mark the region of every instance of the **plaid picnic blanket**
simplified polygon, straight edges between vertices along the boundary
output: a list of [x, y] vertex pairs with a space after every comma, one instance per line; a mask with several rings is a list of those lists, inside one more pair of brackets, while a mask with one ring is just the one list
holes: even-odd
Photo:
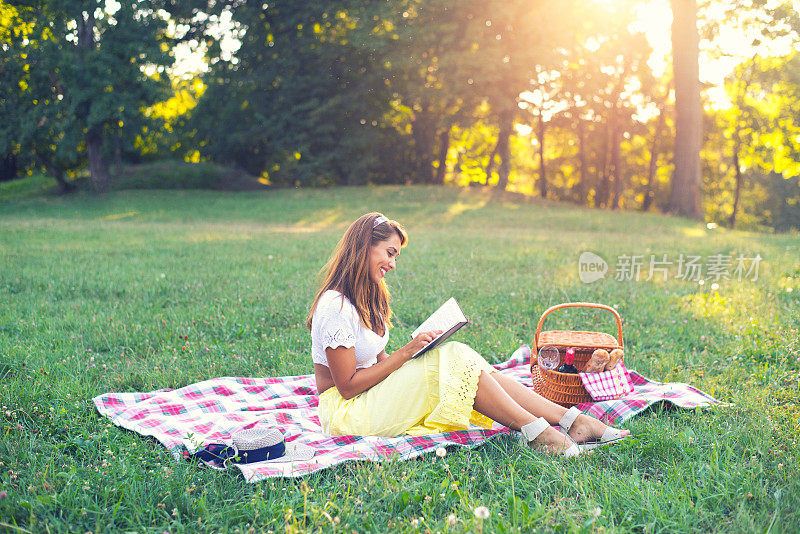
[[[464, 431], [431, 434], [417, 437], [327, 436], [322, 433], [317, 413], [318, 398], [313, 374], [274, 378], [223, 377], [204, 381], [175, 390], [165, 389], [144, 393], [135, 392], [102, 394], [93, 399], [97, 410], [116, 425], [158, 439], [177, 459], [190, 456], [207, 444], [230, 442], [231, 434], [259, 423], [277, 427], [284, 433], [287, 443], [296, 440], [315, 449], [315, 456], [309, 461], [280, 463], [266, 462], [236, 465], [249, 483], [271, 477], [297, 477], [352, 460], [411, 459], [442, 446], [475, 447], [494, 437], [514, 432], [496, 423], [493, 428], [487, 430], [474, 427]], [[655, 382], [631, 371], [634, 389], [632, 393], [619, 400], [582, 404], [577, 407], [607, 422], [619, 423], [632, 417], [658, 402], [667, 402], [682, 408], [708, 407], [719, 402], [712, 397], [686, 384]], [[501, 372], [531, 387], [529, 363], [523, 355], [494, 366]]]

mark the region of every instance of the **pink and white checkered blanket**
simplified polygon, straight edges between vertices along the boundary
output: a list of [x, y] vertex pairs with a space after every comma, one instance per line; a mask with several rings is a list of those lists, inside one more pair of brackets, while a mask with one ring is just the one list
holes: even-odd
[[579, 372], [579, 376], [583, 385], [593, 400], [600, 401], [614, 400], [626, 395], [634, 390], [633, 381], [629, 372], [622, 362], [613, 369], [606, 371], [591, 373]]
[[[249, 483], [270, 477], [297, 477], [352, 460], [411, 459], [442, 446], [475, 447], [496, 436], [514, 432], [496, 423], [489, 431], [474, 426], [468, 430], [413, 437], [327, 436], [322, 433], [317, 413], [318, 398], [313, 374], [274, 378], [223, 377], [204, 381], [175, 390], [165, 389], [144, 393], [131, 392], [102, 394], [93, 399], [98, 411], [117, 425], [157, 439], [179, 459], [192, 454], [205, 444], [228, 442], [232, 434], [260, 422], [281, 429], [288, 442], [296, 440], [313, 448], [316, 455], [309, 461], [286, 463], [263, 462], [243, 465], [236, 464]], [[712, 397], [686, 384], [653, 382], [631, 371], [635, 391], [618, 400], [581, 404], [578, 408], [608, 422], [620, 423], [658, 402], [668, 402], [682, 408], [708, 407], [719, 402]], [[521, 358], [494, 365], [499, 371], [528, 386], [532, 387], [528, 361]]]

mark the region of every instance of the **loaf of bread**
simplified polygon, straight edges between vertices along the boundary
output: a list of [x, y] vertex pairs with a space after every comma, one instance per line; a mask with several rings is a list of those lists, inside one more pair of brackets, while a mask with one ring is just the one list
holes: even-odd
[[610, 357], [609, 353], [603, 349], [596, 349], [588, 361], [584, 369], [584, 372], [589, 373], [595, 373], [603, 371], [605, 369]]
[[622, 349], [617, 348], [612, 350], [610, 354], [609, 360], [607, 362], [605, 366], [605, 370], [613, 370], [617, 366], [619, 362], [623, 360], [624, 355]]

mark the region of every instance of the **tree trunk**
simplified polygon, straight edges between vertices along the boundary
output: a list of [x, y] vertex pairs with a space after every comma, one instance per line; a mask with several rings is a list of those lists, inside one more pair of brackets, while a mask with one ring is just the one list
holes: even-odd
[[547, 198], [548, 188], [547, 183], [546, 164], [544, 155], [545, 145], [544, 147], [545, 139], [545, 123], [541, 111], [539, 114], [539, 119], [537, 125], [537, 138], [539, 158], [539, 187], [540, 195], [543, 199]]
[[108, 191], [110, 183], [109, 170], [102, 153], [102, 137], [98, 128], [92, 128], [87, 131], [86, 136], [86, 140], [87, 154], [89, 162], [90, 176], [90, 181], [93, 191], [97, 193], [103, 193]]
[[702, 105], [700, 95], [699, 68], [699, 38], [697, 26], [697, 7], [696, 0], [671, 0], [673, 15], [672, 32], [673, 66], [675, 85], [675, 137], [674, 160], [675, 165], [669, 204], [669, 210], [673, 213], [700, 220], [703, 216], [700, 200], [701, 167], [700, 152], [702, 141]]
[[501, 159], [498, 171], [498, 181], [497, 188], [503, 190], [507, 189], [509, 179], [511, 163], [510, 144], [510, 138], [513, 126], [513, 114], [509, 113], [503, 113], [500, 118], [501, 123], [500, 127], [497, 151]]
[[121, 149], [122, 141], [122, 133], [120, 130], [116, 130], [114, 137], [114, 162], [116, 169], [116, 173], [120, 172], [122, 165], [122, 147]]
[[18, 169], [17, 157], [13, 154], [3, 155], [0, 159], [0, 181], [14, 180], [17, 177]]
[[612, 182], [614, 186], [611, 198], [611, 210], [619, 210], [619, 200], [622, 195], [622, 159], [620, 156], [620, 152], [622, 141], [622, 131], [621, 120], [614, 109], [614, 115], [613, 126], [611, 129], [611, 139], [608, 140], [611, 144], [611, 171], [609, 174], [609, 186]]
[[[90, 182], [95, 193], [102, 193], [108, 191], [110, 182], [108, 166], [102, 154], [102, 124], [97, 125], [88, 125], [85, 139], [90, 172]], [[81, 61], [87, 52], [93, 50], [95, 46], [94, 29], [95, 20], [93, 10], [88, 11], [77, 19], [78, 27], [78, 47], [81, 51]], [[89, 110], [85, 109], [84, 118], [89, 116]]]
[[59, 186], [59, 192], [62, 194], [68, 194], [76, 189], [75, 185], [66, 181], [63, 171], [60, 167], [56, 166], [48, 156], [43, 156], [36, 151], [34, 155], [41, 165], [44, 166], [47, 171], [57, 182]]
[[[459, 150], [456, 151], [456, 161], [453, 168], [453, 173], [454, 179], [458, 180], [461, 175], [463, 168], [463, 154], [459, 146]], [[473, 184], [472, 180], [469, 185]]]
[[613, 185], [613, 196], [611, 202], [611, 209], [615, 210], [619, 209], [619, 205], [622, 187], [622, 173], [620, 152], [622, 135], [618, 125], [620, 121], [615, 121], [615, 128], [612, 129], [611, 148], [611, 162]]
[[650, 153], [650, 158], [646, 185], [642, 207], [642, 211], [648, 211], [654, 200], [654, 184], [659, 152], [658, 149], [658, 144], [665, 120], [665, 115], [663, 107], [661, 107], [655, 128]]
[[740, 126], [741, 115], [746, 106], [745, 103], [745, 97], [755, 74], [756, 59], [754, 58], [748, 62], [747, 69], [747, 75], [740, 78], [735, 85], [736, 91], [735, 103], [739, 111], [740, 116], [734, 118], [733, 133], [733, 161], [736, 180], [732, 210], [729, 220], [730, 229], [735, 227], [743, 182], [743, 177], [741, 169], [740, 155], [742, 147], [742, 140]]
[[416, 182], [423, 183], [429, 184], [434, 182], [433, 168], [432, 163], [433, 142], [435, 134], [433, 123], [433, 119], [428, 102], [422, 102], [420, 110], [414, 114], [414, 118], [412, 122], [412, 136], [414, 140], [414, 149], [416, 157], [417, 169], [418, 176]]
[[450, 141], [450, 128], [448, 126], [439, 133], [439, 145], [438, 166], [435, 179], [435, 183], [438, 185], [443, 185], [446, 173], [446, 164]]
[[73, 184], [66, 181], [64, 177], [63, 171], [60, 169], [54, 169], [50, 172], [56, 180], [59, 186], [59, 192], [63, 195], [68, 194], [76, 190], [76, 186]]
[[574, 188], [573, 197], [577, 203], [585, 204], [585, 192], [587, 189], [587, 165], [585, 149], [585, 121], [578, 116], [577, 121], [578, 147], [579, 169], [579, 181]]
[[498, 135], [498, 139], [490, 155], [485, 171], [485, 185], [489, 184], [495, 163], [495, 157], [497, 154], [500, 143], [500, 139]]
[[729, 221], [730, 229], [735, 227], [738, 208], [743, 181], [743, 176], [741, 171], [740, 158], [741, 143], [738, 131], [733, 135], [735, 136], [733, 152], [733, 160], [735, 171], [736, 181], [734, 198], [732, 212]]
[[612, 135], [613, 128], [613, 116], [606, 121], [606, 134], [603, 139], [602, 148], [602, 170], [600, 183], [598, 185], [595, 203], [595, 207], [607, 207], [610, 188], [610, 178], [609, 147], [610, 139]]

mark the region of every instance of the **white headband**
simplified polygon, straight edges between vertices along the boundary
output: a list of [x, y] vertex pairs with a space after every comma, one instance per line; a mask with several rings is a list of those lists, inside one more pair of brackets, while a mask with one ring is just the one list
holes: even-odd
[[389, 219], [382, 215], [375, 219], [373, 226], [373, 229], [377, 227], [377, 226], [381, 224], [389, 221]]

